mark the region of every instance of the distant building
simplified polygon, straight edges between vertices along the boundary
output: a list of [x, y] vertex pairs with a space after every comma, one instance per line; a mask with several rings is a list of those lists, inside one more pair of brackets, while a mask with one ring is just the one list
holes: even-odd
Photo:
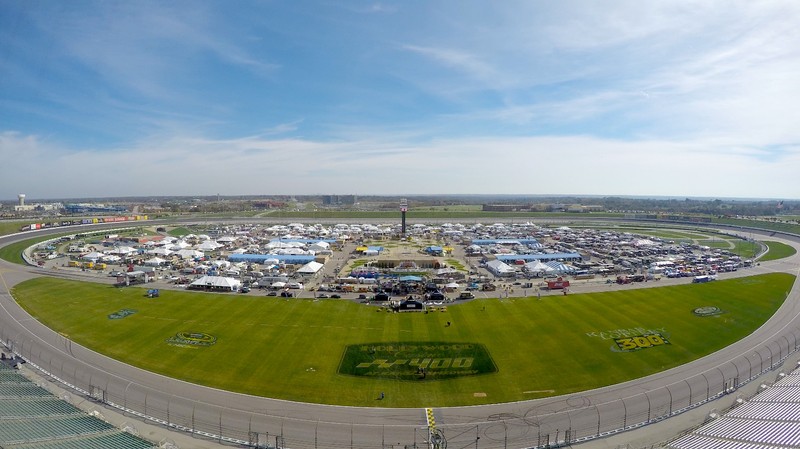
[[269, 200], [264, 200], [262, 201], [254, 201], [252, 204], [254, 209], [272, 209], [285, 207], [286, 203], [281, 201]]
[[61, 203], [45, 203], [25, 204], [24, 199], [24, 195], [20, 195], [19, 204], [13, 206], [15, 212], [36, 212], [55, 211], [59, 210], [63, 207]]
[[124, 206], [110, 205], [81, 203], [79, 204], [67, 204], [63, 207], [68, 214], [104, 213], [120, 213], [127, 212], [128, 208]]
[[482, 211], [501, 212], [526, 212], [531, 210], [531, 206], [524, 204], [482, 204]]
[[355, 205], [357, 202], [357, 195], [322, 195], [322, 201], [323, 205], [331, 206], [346, 205]]

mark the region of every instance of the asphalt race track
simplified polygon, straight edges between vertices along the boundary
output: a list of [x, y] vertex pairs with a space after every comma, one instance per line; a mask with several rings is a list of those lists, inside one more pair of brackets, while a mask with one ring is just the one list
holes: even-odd
[[[440, 447], [527, 448], [586, 441], [663, 420], [726, 394], [735, 394], [737, 388], [778, 366], [800, 347], [800, 288], [796, 283], [778, 312], [752, 335], [720, 351], [685, 365], [643, 378], [578, 394], [521, 402], [469, 407], [433, 408], [430, 421], [425, 409], [401, 409], [346, 407], [291, 402], [227, 392], [176, 380], [135, 368], [86, 349], [42, 325], [19, 308], [8, 291], [13, 285], [35, 276], [56, 274], [34, 267], [25, 267], [0, 261], [0, 339], [15, 352], [51, 376], [86, 395], [136, 416], [210, 439], [263, 447], [310, 448], [397, 448], [428, 447], [432, 436]], [[799, 252], [790, 258], [763, 263], [737, 275], [748, 275], [777, 271], [799, 274], [800, 256]], [[800, 236], [747, 230], [748, 236], [782, 241], [800, 248]], [[55, 228], [39, 232], [0, 237], [0, 246], [46, 233], [65, 233], [64, 229]], [[81, 232], [76, 225], [66, 232]], [[553, 369], [558, 369], [558, 360], [553, 360]]]

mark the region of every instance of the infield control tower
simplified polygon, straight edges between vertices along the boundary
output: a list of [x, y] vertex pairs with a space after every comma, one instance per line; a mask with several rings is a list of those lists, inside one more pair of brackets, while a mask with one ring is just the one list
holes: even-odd
[[407, 235], [406, 234], [406, 213], [408, 209], [408, 204], [407, 199], [403, 198], [400, 201], [401, 223], [401, 231], [403, 236]]

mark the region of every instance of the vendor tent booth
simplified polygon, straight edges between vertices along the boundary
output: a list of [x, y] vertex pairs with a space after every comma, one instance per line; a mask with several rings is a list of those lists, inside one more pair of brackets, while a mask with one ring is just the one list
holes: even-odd
[[321, 263], [315, 261], [311, 261], [304, 265], [304, 266], [297, 270], [297, 273], [303, 275], [314, 275], [318, 273], [322, 269], [324, 265]]
[[203, 276], [189, 284], [189, 288], [196, 289], [224, 291], [235, 291], [239, 289], [241, 285], [240, 281], [234, 278], [218, 276]]

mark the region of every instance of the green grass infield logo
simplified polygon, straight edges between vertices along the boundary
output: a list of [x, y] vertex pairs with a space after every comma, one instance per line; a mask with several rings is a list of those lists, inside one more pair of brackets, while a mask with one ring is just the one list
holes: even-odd
[[697, 316], [703, 317], [720, 315], [720, 314], [724, 313], [722, 310], [715, 306], [705, 306], [703, 307], [699, 307], [693, 310], [693, 313]]
[[428, 380], [439, 380], [492, 373], [497, 372], [497, 368], [487, 350], [482, 344], [472, 343], [432, 342], [382, 342], [346, 346], [338, 371], [341, 374], [378, 378], [413, 381]]
[[619, 352], [631, 352], [670, 344], [669, 340], [663, 334], [657, 333], [651, 333], [651, 334], [613, 339], [617, 347], [612, 346], [612, 351]]
[[196, 347], [207, 347], [215, 344], [218, 339], [214, 336], [206, 333], [198, 332], [179, 332], [174, 336], [167, 339], [167, 343], [173, 346], [198, 348]]
[[121, 319], [129, 316], [137, 312], [136, 310], [128, 309], [123, 309], [121, 310], [108, 315], [108, 319]]

